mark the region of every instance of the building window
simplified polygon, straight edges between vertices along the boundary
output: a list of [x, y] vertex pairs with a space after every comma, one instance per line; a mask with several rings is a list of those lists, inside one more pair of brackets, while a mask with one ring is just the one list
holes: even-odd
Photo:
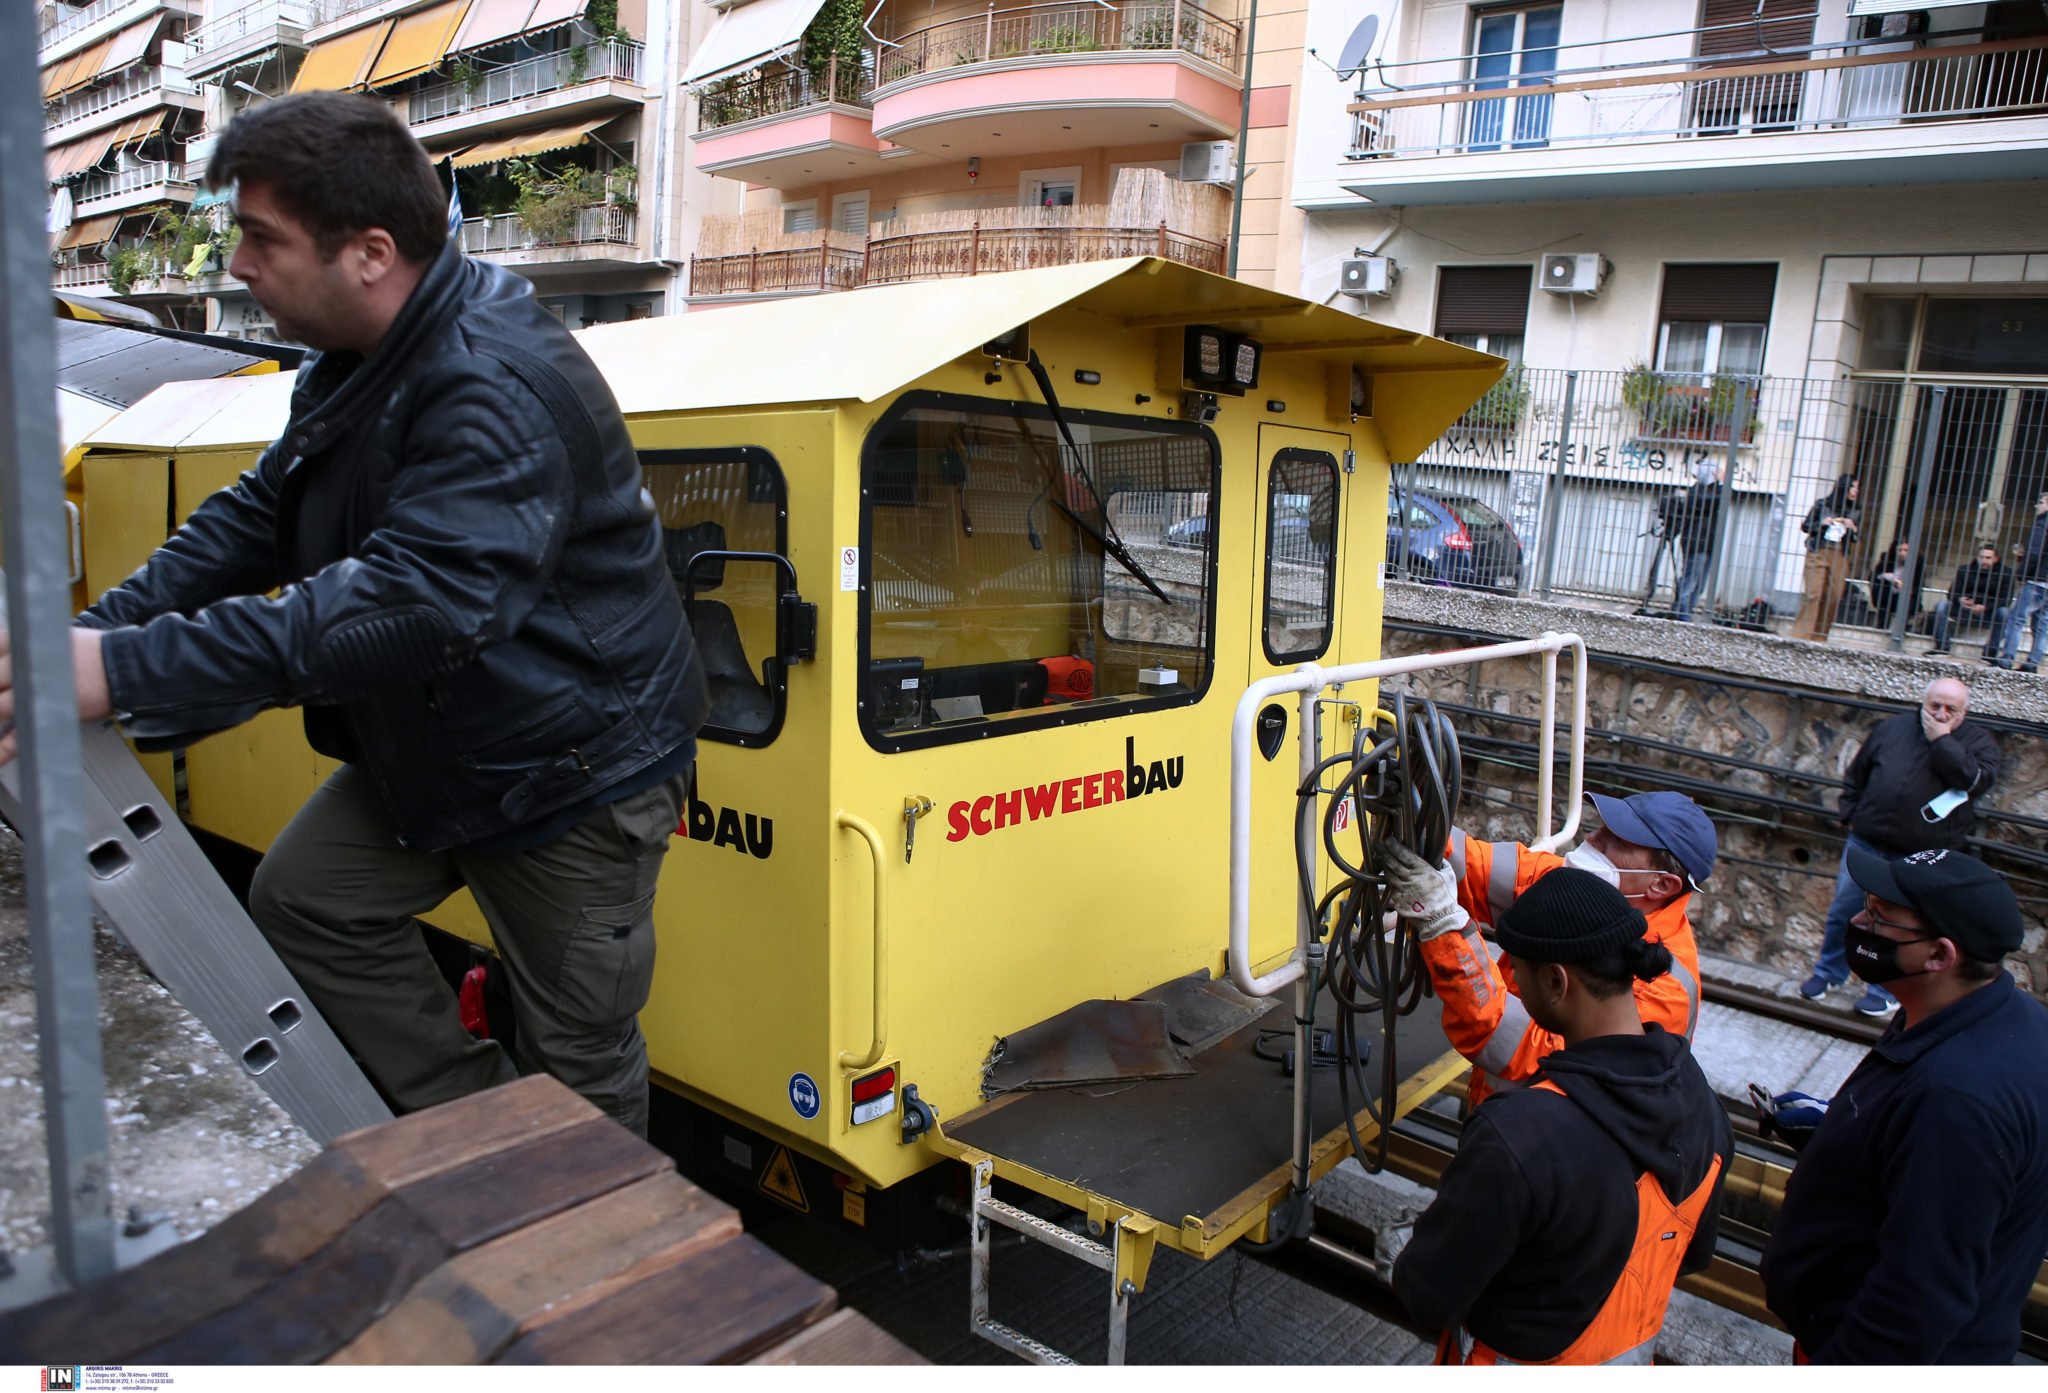
[[[1561, 31], [1562, 4], [1482, 11], [1474, 16], [1471, 68], [1474, 91], [1502, 90], [1549, 84], [1557, 70], [1557, 48]], [[1546, 94], [1478, 100], [1471, 103], [1466, 136], [1468, 150], [1483, 151], [1511, 148], [1540, 148], [1548, 144], [1553, 97]]]
[[[1770, 55], [1798, 58], [1812, 42], [1816, 8], [1810, 0], [1703, 0], [1697, 47], [1702, 67], [1767, 63]], [[1690, 83], [1690, 126], [1701, 135], [1721, 135], [1785, 130], [1797, 120], [1805, 74], [1792, 71]]]
[[1517, 361], [1522, 361], [1533, 268], [1526, 265], [1472, 267], [1445, 267], [1440, 269], [1435, 324], [1435, 335], [1457, 344]]
[[782, 229], [784, 233], [801, 234], [817, 231], [818, 204], [816, 199], [782, 204]]
[[1329, 645], [1333, 626], [1335, 575], [1334, 532], [1338, 515], [1338, 461], [1326, 452], [1290, 448], [1281, 450], [1271, 463], [1266, 501], [1266, 545], [1262, 644], [1269, 661], [1277, 664], [1310, 660], [1322, 655]]
[[1656, 368], [1663, 373], [1700, 375], [1760, 375], [1763, 369], [1767, 328], [1775, 289], [1776, 266], [1771, 264], [1667, 265], [1659, 321]]

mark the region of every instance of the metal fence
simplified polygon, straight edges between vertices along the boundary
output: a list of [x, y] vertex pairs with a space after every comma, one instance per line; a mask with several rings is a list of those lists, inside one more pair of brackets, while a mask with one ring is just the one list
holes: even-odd
[[1188, 0], [1163, 0], [1115, 5], [1104, 3], [1050, 3], [997, 9], [992, 3], [985, 12], [943, 21], [877, 44], [870, 69], [877, 86], [966, 65], [1015, 58], [1092, 52], [1178, 50], [1234, 73], [1239, 70], [1241, 41], [1240, 26]]
[[[1809, 512], [1846, 474], [1858, 479], [1857, 521], [1832, 624], [1928, 638], [1959, 567], [1976, 565], [1980, 546], [1993, 544], [2009, 574], [2048, 479], [2048, 387], [1992, 380], [1800, 379], [1623, 371], [1531, 370], [1517, 366], [1450, 430], [1395, 475], [1411, 506], [1388, 508], [1388, 556], [1395, 571], [1421, 581], [1630, 605], [1640, 613], [1670, 614], [1688, 559], [1700, 568], [1693, 618], [1764, 624], [1792, 617], [1804, 598]], [[1988, 628], [1958, 606], [1951, 642], [1981, 642]], [[1715, 481], [1716, 505], [1686, 507], [1682, 494], [1701, 481]], [[1999, 594], [2001, 583], [1966, 575], [1963, 590]], [[1513, 537], [1496, 542], [1503, 521]]]

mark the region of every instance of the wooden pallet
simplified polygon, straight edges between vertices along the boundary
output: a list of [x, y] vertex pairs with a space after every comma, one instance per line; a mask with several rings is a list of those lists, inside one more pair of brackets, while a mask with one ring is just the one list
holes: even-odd
[[129, 1364], [830, 1363], [921, 1363], [917, 1356], [853, 1311], [835, 1312], [836, 1294], [742, 1232], [739, 1215], [676, 1174], [672, 1161], [550, 1078], [539, 1076], [343, 1136], [301, 1171], [207, 1233], [94, 1285], [0, 1317], [0, 1362]]

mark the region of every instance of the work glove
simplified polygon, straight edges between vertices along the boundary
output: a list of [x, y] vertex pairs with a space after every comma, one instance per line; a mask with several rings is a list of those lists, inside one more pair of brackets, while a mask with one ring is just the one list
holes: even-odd
[[1391, 908], [1408, 922], [1420, 941], [1426, 942], [1444, 933], [1462, 931], [1469, 922], [1469, 914], [1457, 904], [1455, 875], [1449, 867], [1435, 868], [1398, 842], [1382, 843], [1381, 870], [1386, 879]]
[[1757, 1084], [1750, 1084], [1749, 1091], [1758, 1116], [1760, 1133], [1766, 1138], [1777, 1136], [1796, 1152], [1802, 1152], [1826, 1116], [1830, 1100], [1791, 1090], [1771, 1096]]

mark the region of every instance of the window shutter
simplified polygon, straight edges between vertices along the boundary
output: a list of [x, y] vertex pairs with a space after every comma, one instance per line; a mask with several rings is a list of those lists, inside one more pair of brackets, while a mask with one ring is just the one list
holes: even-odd
[[1774, 295], [1777, 267], [1773, 264], [1695, 264], [1666, 266], [1660, 322], [1768, 323]]
[[869, 219], [869, 199], [867, 194], [842, 196], [837, 202], [834, 216], [838, 231], [849, 236], [864, 237], [868, 235]]
[[1711, 31], [1700, 34], [1698, 52], [1702, 58], [1756, 53], [1762, 48], [1774, 49], [1797, 48], [1811, 43], [1816, 9], [1815, 0], [1765, 0], [1761, 17], [1762, 40], [1760, 44], [1754, 0], [1703, 0], [1700, 28]]
[[1440, 268], [1435, 334], [1521, 334], [1525, 333], [1533, 269], [1526, 265]]
[[798, 206], [784, 206], [784, 232], [793, 234], [808, 233], [815, 231], [817, 226], [817, 215], [815, 203]]

